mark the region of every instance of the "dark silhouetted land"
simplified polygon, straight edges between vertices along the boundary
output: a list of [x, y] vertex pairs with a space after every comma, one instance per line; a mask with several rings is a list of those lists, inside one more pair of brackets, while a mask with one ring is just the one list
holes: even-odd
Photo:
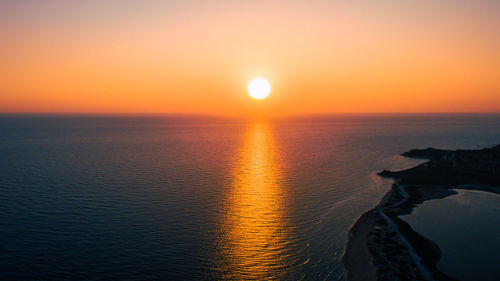
[[427, 200], [443, 198], [458, 193], [452, 189], [474, 189], [498, 193], [495, 187], [500, 186], [500, 144], [494, 147], [478, 150], [445, 150], [430, 148], [419, 150], [415, 149], [401, 154], [405, 157], [430, 159], [429, 161], [410, 169], [395, 172], [385, 170], [378, 175], [394, 178], [395, 182], [378, 206], [362, 215], [351, 229], [349, 234], [349, 238], [343, 260], [347, 270], [348, 279], [352, 281], [363, 280], [460, 280], [438, 271], [436, 264], [442, 255], [439, 246], [417, 233], [405, 222], [398, 216], [410, 214], [416, 206]]

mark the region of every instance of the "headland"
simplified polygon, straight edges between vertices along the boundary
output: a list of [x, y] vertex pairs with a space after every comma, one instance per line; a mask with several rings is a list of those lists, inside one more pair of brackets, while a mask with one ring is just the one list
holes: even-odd
[[428, 200], [444, 198], [457, 193], [454, 189], [473, 189], [496, 193], [500, 193], [500, 144], [494, 147], [477, 150], [445, 150], [432, 148], [412, 150], [401, 154], [406, 157], [428, 159], [428, 161], [410, 169], [399, 171], [389, 171], [385, 170], [379, 173], [380, 176], [393, 178], [395, 182], [390, 190], [375, 208], [363, 214], [350, 229], [343, 261], [347, 271], [347, 277], [349, 281], [392, 280], [458, 280], [459, 276], [453, 277], [439, 271], [436, 265], [442, 255], [438, 245], [414, 231], [409, 224], [398, 217], [410, 214], [415, 207]]

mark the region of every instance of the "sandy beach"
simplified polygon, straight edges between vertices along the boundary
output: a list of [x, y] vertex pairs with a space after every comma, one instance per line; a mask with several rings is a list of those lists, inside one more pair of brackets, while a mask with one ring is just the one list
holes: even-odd
[[436, 265], [442, 255], [438, 245], [417, 233], [405, 222], [398, 216], [410, 214], [415, 207], [428, 200], [444, 198], [457, 193], [453, 189], [471, 189], [497, 193], [494, 187], [500, 184], [499, 172], [500, 145], [490, 149], [449, 151], [435, 149], [413, 150], [402, 155], [417, 158], [428, 158], [429, 161], [410, 169], [397, 172], [383, 171], [379, 175], [394, 178], [395, 182], [390, 190], [376, 207], [362, 215], [351, 228], [343, 260], [346, 267], [348, 280], [354, 281], [361, 280], [458, 280], [439, 271]]

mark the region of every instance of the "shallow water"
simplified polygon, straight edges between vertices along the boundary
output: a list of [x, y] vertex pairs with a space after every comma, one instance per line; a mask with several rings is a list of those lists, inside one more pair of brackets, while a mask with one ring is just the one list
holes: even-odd
[[438, 244], [442, 252], [442, 256], [437, 265], [440, 270], [454, 277], [464, 281], [473, 281], [477, 280], [496, 281], [500, 275], [500, 268], [497, 263], [500, 259], [500, 195], [481, 191], [463, 190], [457, 190], [458, 194], [443, 199], [427, 201], [415, 209], [412, 214], [401, 217], [406, 221], [420, 234]]
[[344, 270], [341, 260], [348, 229], [363, 212], [375, 206], [390, 187], [390, 181], [379, 178], [375, 173], [384, 169], [403, 169], [422, 162], [397, 156], [408, 149], [433, 146], [443, 148], [479, 148], [500, 143], [500, 115], [345, 115], [299, 118], [266, 122], [251, 122], [199, 117], [149, 116], [44, 116], [0, 115], [0, 242], [0, 278], [68, 280], [107, 279], [147, 280], [156, 279], [244, 279], [269, 278], [288, 280], [344, 280]]

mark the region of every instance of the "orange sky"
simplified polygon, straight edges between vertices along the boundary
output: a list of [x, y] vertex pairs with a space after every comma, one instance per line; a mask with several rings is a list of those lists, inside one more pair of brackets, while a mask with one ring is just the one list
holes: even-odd
[[[33, 1], [1, 1], [0, 8], [0, 112], [151, 113], [198, 113], [240, 115], [282, 115], [339, 112], [500, 112], [500, 4], [496, 1], [360, 1], [264, 1], [117, 1]], [[267, 77], [273, 88], [270, 97], [262, 101], [251, 100], [246, 91], [247, 83], [255, 76]]]

